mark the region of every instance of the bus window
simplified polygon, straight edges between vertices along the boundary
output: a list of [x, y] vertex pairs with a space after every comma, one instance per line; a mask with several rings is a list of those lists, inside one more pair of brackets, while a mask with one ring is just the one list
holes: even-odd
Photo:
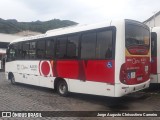
[[35, 42], [30, 42], [30, 46], [29, 53], [30, 59], [35, 59], [36, 57], [36, 42], [34, 41]]
[[95, 59], [96, 57], [95, 58], [96, 46], [96, 33], [94, 32], [90, 33], [85, 33], [82, 35], [81, 46], [81, 59]]
[[96, 54], [96, 58], [101, 59], [108, 59], [112, 58], [112, 48], [113, 50], [112, 45], [112, 31], [111, 30], [109, 31], [110, 30], [106, 31], [108, 30], [104, 31], [97, 32], [97, 45]]
[[63, 59], [67, 58], [66, 49], [67, 41], [67, 37], [60, 37], [62, 38], [57, 38], [56, 47], [56, 58], [59, 59]]
[[54, 57], [54, 40], [46, 40], [46, 58], [49, 59], [53, 59]]
[[37, 58], [42, 59], [46, 58], [45, 57], [45, 52], [46, 54], [45, 50], [46, 52], [45, 47], [45, 40], [39, 40], [41, 41], [37, 41]]
[[78, 58], [78, 47], [79, 39], [79, 35], [73, 35], [68, 37], [67, 48], [67, 58], [71, 59]]
[[22, 43], [17, 43], [16, 55], [16, 59], [19, 60], [19, 59], [23, 59], [22, 52], [23, 51], [22, 48]]
[[24, 42], [23, 44], [23, 48], [22, 55], [24, 59], [29, 59], [29, 42]]

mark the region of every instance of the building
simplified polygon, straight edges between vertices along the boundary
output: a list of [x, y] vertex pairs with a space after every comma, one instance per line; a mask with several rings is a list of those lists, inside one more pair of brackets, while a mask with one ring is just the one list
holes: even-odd
[[160, 26], [160, 11], [156, 13], [155, 14], [145, 21], [142, 23], [144, 23], [150, 27]]

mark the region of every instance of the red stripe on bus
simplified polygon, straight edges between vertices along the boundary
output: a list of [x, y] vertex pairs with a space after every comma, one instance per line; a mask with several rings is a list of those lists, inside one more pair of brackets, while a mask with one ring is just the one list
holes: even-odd
[[[77, 61], [79, 60], [58, 60], [57, 63], [57, 70], [58, 76], [63, 78], [78, 79], [86, 80], [91, 81], [100, 82], [104, 82], [114, 84], [115, 66], [115, 61], [113, 60], [86, 60], [88, 61], [83, 60]], [[108, 66], [106, 66], [110, 63], [112, 65]]]

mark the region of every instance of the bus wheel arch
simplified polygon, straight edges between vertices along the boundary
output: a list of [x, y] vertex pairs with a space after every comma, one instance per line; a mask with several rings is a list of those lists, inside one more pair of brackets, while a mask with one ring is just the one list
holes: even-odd
[[15, 79], [15, 78], [12, 72], [9, 72], [8, 77], [12, 84], [16, 84]]
[[68, 94], [68, 85], [66, 81], [62, 78], [56, 78], [54, 82], [54, 87], [56, 91], [57, 91], [59, 95], [66, 97]]

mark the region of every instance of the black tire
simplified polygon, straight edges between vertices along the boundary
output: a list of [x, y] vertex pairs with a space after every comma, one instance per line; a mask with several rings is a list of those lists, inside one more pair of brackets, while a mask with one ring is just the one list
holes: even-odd
[[14, 75], [11, 75], [10, 81], [11, 79], [11, 84], [15, 85], [16, 84]]
[[63, 80], [60, 80], [58, 83], [56, 89], [57, 87], [57, 91], [59, 95], [66, 97], [68, 94], [68, 87], [67, 83]]

